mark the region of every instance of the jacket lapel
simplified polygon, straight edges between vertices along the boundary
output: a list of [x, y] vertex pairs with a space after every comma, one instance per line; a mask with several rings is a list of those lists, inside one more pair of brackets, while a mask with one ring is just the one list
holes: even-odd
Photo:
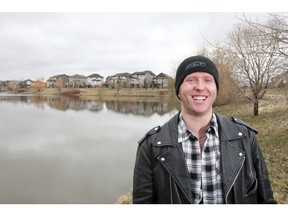
[[232, 121], [221, 115], [217, 115], [218, 122], [219, 126], [219, 130], [221, 153], [221, 160], [222, 176], [223, 190], [225, 198], [225, 202], [227, 202], [227, 197], [236, 179], [245, 160], [245, 153], [242, 149], [240, 139], [244, 138], [247, 135], [237, 127]]
[[192, 203], [191, 196], [190, 178], [183, 152], [182, 147], [178, 142], [178, 115], [175, 115], [166, 125], [162, 127], [158, 137], [154, 144], [155, 148], [161, 148], [160, 154], [158, 155], [157, 159], [167, 171], [178, 186], [179, 188], [186, 197], [187, 200]]

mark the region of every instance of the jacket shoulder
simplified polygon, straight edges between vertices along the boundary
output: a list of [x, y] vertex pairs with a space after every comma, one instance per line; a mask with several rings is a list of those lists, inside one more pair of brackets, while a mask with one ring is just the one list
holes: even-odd
[[153, 135], [159, 133], [159, 132], [161, 129], [161, 127], [159, 126], [155, 126], [157, 127], [154, 127], [147, 132], [139, 141], [138, 144], [141, 144], [144, 140]]
[[236, 123], [237, 124], [245, 127], [249, 130], [254, 132], [254, 133], [258, 134], [258, 131], [249, 125], [245, 122], [240, 119], [235, 117], [231, 117], [232, 122]]

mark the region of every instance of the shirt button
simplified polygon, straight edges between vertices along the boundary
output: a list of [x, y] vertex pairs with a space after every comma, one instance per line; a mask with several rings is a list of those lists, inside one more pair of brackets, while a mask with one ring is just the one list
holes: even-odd
[[244, 135], [240, 132], [237, 134], [240, 136]]
[[158, 141], [157, 144], [160, 145], [161, 143], [161, 141]]
[[242, 157], [243, 155], [242, 151], [241, 153], [240, 151], [239, 156]]
[[155, 127], [154, 130], [157, 131], [158, 129], [158, 127]]
[[165, 160], [165, 158], [163, 157], [160, 159], [163, 163]]

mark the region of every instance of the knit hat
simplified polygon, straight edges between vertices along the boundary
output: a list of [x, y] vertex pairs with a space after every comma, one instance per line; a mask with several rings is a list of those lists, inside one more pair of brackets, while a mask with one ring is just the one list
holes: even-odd
[[195, 56], [193, 56], [186, 59], [180, 64], [178, 68], [176, 74], [175, 83], [175, 87], [177, 98], [179, 93], [179, 89], [182, 83], [186, 76], [192, 73], [197, 72], [206, 72], [212, 75], [213, 76], [217, 87], [217, 91], [219, 91], [219, 78], [218, 71], [214, 63], [209, 59], [203, 56], [199, 55]]

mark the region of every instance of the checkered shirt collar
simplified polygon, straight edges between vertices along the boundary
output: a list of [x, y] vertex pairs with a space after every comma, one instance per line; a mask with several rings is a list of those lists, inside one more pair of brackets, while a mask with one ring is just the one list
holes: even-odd
[[[193, 135], [191, 133], [188, 129], [183, 118], [183, 115], [181, 110], [179, 117], [178, 132], [179, 133], [178, 138], [178, 143], [180, 143], [188, 139], [190, 139], [188, 138]], [[219, 137], [218, 130], [218, 126], [216, 114], [213, 112], [209, 127], [207, 128], [206, 132], [210, 132], [214, 133], [214, 134], [217, 138]]]

